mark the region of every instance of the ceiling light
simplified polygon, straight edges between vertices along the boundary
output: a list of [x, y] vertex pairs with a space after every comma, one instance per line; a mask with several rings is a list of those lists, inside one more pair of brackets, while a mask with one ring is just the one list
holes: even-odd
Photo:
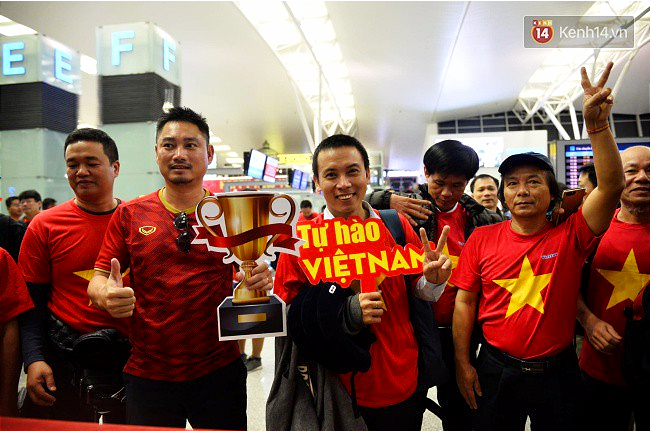
[[81, 67], [80, 65], [81, 71], [82, 71], [88, 74], [95, 75], [97, 75], [97, 60], [89, 56], [82, 54], [80, 59]]
[[225, 154], [227, 155], [225, 156], [233, 158], [234, 157], [239, 157], [239, 153], [238, 153], [234, 151], [231, 151]]
[[213, 145], [213, 147], [214, 151], [219, 152], [228, 151], [232, 148], [229, 145], [221, 144], [217, 145]]
[[216, 143], [218, 144], [222, 142], [222, 140], [220, 137], [216, 136], [213, 135], [211, 131], [210, 135], [210, 139], [209, 141], [211, 144]]
[[[356, 116], [349, 77], [335, 33], [324, 2], [320, 1], [257, 2], [241, 1], [235, 3], [240, 10], [256, 29], [279, 59], [296, 85], [297, 90], [301, 93], [315, 115], [319, 114], [320, 126], [328, 130], [339, 130], [349, 134], [356, 123]], [[323, 109], [326, 104], [329, 100], [329, 106]]]
[[232, 157], [225, 158], [225, 161], [231, 164], [240, 164], [244, 163], [244, 159], [242, 158]]
[[21, 24], [15, 23], [5, 24], [0, 25], [0, 34], [7, 37], [16, 36], [28, 35], [33, 34], [38, 34], [35, 30]]

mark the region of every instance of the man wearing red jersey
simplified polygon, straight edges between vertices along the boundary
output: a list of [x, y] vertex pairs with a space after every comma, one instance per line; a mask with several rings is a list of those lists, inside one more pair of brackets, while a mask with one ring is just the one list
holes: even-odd
[[[132, 351], [124, 370], [127, 396], [127, 421], [132, 424], [177, 427], [184, 427], [187, 419], [194, 428], [246, 430], [246, 370], [235, 341], [218, 342], [217, 306], [232, 292], [232, 265], [223, 263], [223, 255], [208, 251], [203, 245], [191, 245], [196, 206], [209, 192], [202, 187], [202, 181], [214, 152], [209, 143], [209, 128], [204, 118], [188, 108], [173, 108], [158, 120], [155, 147], [156, 160], [165, 182], [165, 188], [120, 206], [110, 221], [103, 244], [95, 265], [95, 274], [88, 287], [88, 294], [97, 307], [131, 324], [130, 338]], [[272, 288], [271, 272], [265, 263], [254, 268], [247, 288], [265, 291]], [[125, 285], [120, 276], [120, 268], [131, 268], [132, 287]]]
[[17, 416], [17, 391], [21, 364], [18, 317], [22, 313], [34, 307], [19, 268], [10, 255], [5, 249], [0, 248], [0, 416]]
[[[36, 308], [20, 317], [23, 356], [27, 372], [27, 390], [30, 398], [25, 403], [23, 415], [65, 420], [90, 421], [94, 420], [76, 386], [72, 384], [74, 374], [70, 354], [74, 338], [70, 336], [65, 347], [55, 344], [48, 335], [53, 333], [84, 334], [107, 328], [116, 328], [125, 337], [128, 333], [127, 325], [90, 306], [86, 290], [106, 227], [112, 214], [120, 203], [113, 195], [113, 183], [119, 172], [118, 152], [114, 141], [104, 132], [96, 129], [87, 128], [74, 131], [66, 138], [64, 149], [67, 177], [75, 198], [36, 216], [29, 225], [22, 244], [19, 261]], [[39, 409], [31, 405], [30, 401], [37, 405], [51, 408]]]
[[[474, 412], [473, 427], [480, 430], [524, 430], [527, 416], [531, 418], [531, 427], [536, 430], [576, 429], [582, 427], [580, 407], [583, 395], [577, 359], [572, 343], [580, 281], [580, 269], [585, 259], [596, 245], [596, 237], [607, 229], [623, 188], [623, 177], [620, 155], [607, 123], [612, 104], [611, 89], [603, 89], [612, 66], [610, 62], [594, 87], [582, 67], [582, 85], [585, 93], [583, 113], [593, 149], [599, 186], [591, 193], [581, 209], [558, 226], [553, 226], [545, 217], [560, 192], [548, 157], [535, 153], [516, 154], [506, 159], [498, 169], [502, 175], [499, 197], [512, 213], [512, 221], [477, 229], [467, 242], [450, 281], [458, 287], [453, 322], [453, 327], [458, 387]], [[475, 369], [470, 362], [470, 337], [476, 318], [478, 302], [478, 319], [484, 338]]]
[[[362, 417], [370, 430], [420, 430], [427, 390], [418, 388], [418, 344], [409, 316], [408, 290], [414, 289], [415, 295], [428, 301], [438, 300], [451, 271], [451, 260], [441, 253], [448, 231], [447, 227], [435, 251], [429, 248], [424, 228], [420, 233], [426, 251], [422, 276], [411, 278], [413, 287], [406, 287], [403, 276], [387, 277], [380, 285], [381, 292], [361, 293], [350, 297], [341, 316], [356, 333], [367, 326], [377, 339], [370, 347], [371, 366], [367, 372], [357, 372], [353, 379], [347, 374], [340, 375], [341, 381], [350, 394], [353, 380], [356, 391], [356, 399]], [[313, 224], [336, 217], [380, 218], [378, 214], [363, 199], [369, 180], [369, 160], [366, 150], [358, 140], [346, 135], [334, 135], [322, 141], [314, 152], [313, 163], [314, 180], [323, 193], [327, 206], [323, 214], [314, 219]], [[276, 271], [275, 292], [287, 302], [291, 302], [301, 291], [312, 288], [295, 255], [281, 254]], [[407, 243], [422, 245], [404, 217], [399, 216]], [[395, 242], [384, 226], [387, 245], [395, 246]], [[382, 309], [382, 297], [387, 309]]]
[[[429, 238], [439, 238], [444, 226], [450, 226], [449, 236], [444, 252], [451, 260], [455, 267], [464, 245], [476, 227], [502, 222], [501, 216], [487, 209], [464, 192], [468, 182], [476, 173], [479, 168], [479, 156], [473, 149], [455, 140], [445, 140], [431, 146], [423, 156], [424, 172], [427, 182], [418, 186], [416, 196], [419, 200], [384, 191], [372, 193], [369, 198], [371, 206], [380, 209], [385, 208], [386, 195], [390, 194], [390, 206], [410, 218], [416, 231], [423, 226]], [[442, 409], [442, 424], [444, 430], [471, 430], [470, 412], [454, 380], [437, 386], [437, 397]], [[432, 304], [435, 320], [440, 332], [443, 357], [446, 367], [455, 376], [454, 349], [451, 328], [454, 305], [457, 289], [453, 284], [449, 284], [439, 300]], [[421, 220], [415, 221], [419, 216], [415, 209], [419, 212], [430, 212]], [[414, 209], [410, 217], [408, 209]]]
[[625, 381], [622, 371], [623, 343], [626, 321], [623, 311], [626, 306], [631, 308], [635, 299], [650, 280], [650, 147], [636, 146], [627, 149], [621, 153], [625, 180], [625, 188], [621, 196], [621, 207], [614, 217], [609, 228], [600, 242], [590, 269], [586, 302], [580, 295], [578, 303], [578, 319], [585, 329], [587, 338], [583, 343], [580, 355], [580, 365], [587, 392], [586, 428], [596, 430], [627, 430], [633, 413], [637, 431], [650, 429], [649, 397], [646, 390]]

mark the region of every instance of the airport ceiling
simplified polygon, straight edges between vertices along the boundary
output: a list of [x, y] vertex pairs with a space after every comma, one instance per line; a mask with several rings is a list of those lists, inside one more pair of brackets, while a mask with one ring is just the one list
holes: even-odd
[[[357, 136], [370, 150], [383, 150], [385, 163], [391, 169], [419, 169], [427, 125], [432, 122], [512, 110], [520, 91], [548, 54], [547, 49], [527, 49], [523, 47], [523, 16], [582, 15], [593, 2], [440, 2], [338, 1], [325, 2], [349, 73], [358, 122]], [[1, 1], [0, 13], [95, 58], [95, 28], [102, 25], [145, 21], [154, 22], [182, 44], [182, 104], [204, 113], [215, 135], [237, 152], [258, 148], [266, 139], [275, 150], [286, 153], [308, 152], [309, 148], [299, 116], [297, 101], [290, 79], [283, 66], [253, 27], [233, 3], [217, 1], [194, 2], [154, 1], [132, 2], [23, 2]], [[650, 44], [646, 44], [634, 58], [618, 94], [614, 112], [632, 114], [650, 113]], [[84, 79], [79, 122], [97, 124], [97, 84], [95, 79]], [[613, 84], [621, 69], [619, 64], [609, 81]]]

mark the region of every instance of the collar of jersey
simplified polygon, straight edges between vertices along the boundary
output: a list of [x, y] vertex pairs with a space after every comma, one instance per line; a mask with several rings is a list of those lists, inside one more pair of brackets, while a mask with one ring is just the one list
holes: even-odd
[[[187, 214], [195, 213], [196, 206], [188, 208], [184, 210], [180, 210], [174, 207], [168, 202], [164, 198], [163, 193], [165, 186], [159, 190], [158, 195], [159, 199], [166, 209], [175, 214], [183, 212]], [[211, 196], [211, 192], [204, 188], [204, 197]]]

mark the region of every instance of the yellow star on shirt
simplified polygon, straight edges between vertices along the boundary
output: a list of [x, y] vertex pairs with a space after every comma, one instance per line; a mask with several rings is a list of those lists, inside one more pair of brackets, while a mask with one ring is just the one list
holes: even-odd
[[598, 272], [610, 283], [614, 286], [607, 308], [608, 309], [628, 299], [634, 301], [639, 293], [650, 280], [650, 275], [640, 273], [637, 264], [633, 249], [631, 249], [620, 271], [597, 269]]
[[[95, 270], [81, 270], [83, 271], [74, 272], [72, 273], [86, 280], [90, 281], [94, 275]], [[122, 273], [122, 277], [126, 276], [130, 271], [130, 268], [126, 268], [128, 269]]]
[[548, 285], [551, 277], [551, 273], [539, 275], [534, 275], [531, 265], [527, 256], [523, 260], [521, 269], [518, 278], [513, 279], [495, 280], [493, 282], [511, 292], [511, 299], [506, 314], [506, 318], [522, 308], [527, 304], [534, 308], [541, 313], [544, 314], [544, 302], [540, 292]]
[[449, 246], [445, 243], [444, 247], [443, 248], [442, 253], [448, 257], [452, 262], [452, 269], [456, 268], [459, 258], [459, 256], [455, 256], [450, 254], [448, 247]]
[[[94, 269], [92, 270], [84, 270], [76, 272], [73, 272], [73, 274], [78, 276], [86, 280], [90, 281], [94, 275], [95, 271]], [[130, 266], [122, 275], [122, 277], [126, 276], [130, 271]], [[88, 306], [92, 306], [92, 302], [90, 299], [89, 302]]]

